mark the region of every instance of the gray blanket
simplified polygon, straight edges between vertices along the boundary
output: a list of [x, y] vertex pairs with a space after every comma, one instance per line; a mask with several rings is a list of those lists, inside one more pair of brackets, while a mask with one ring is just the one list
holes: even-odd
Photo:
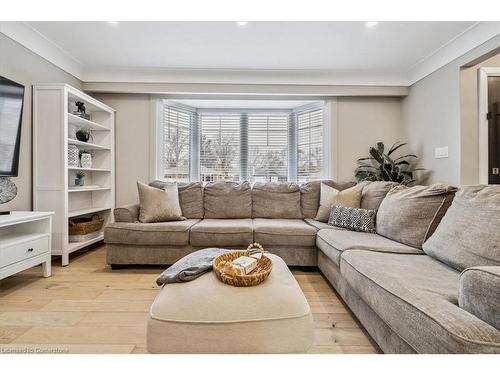
[[211, 270], [212, 270], [212, 261], [218, 256], [231, 250], [216, 248], [206, 248], [208, 249], [199, 250], [187, 255], [169, 267], [157, 278], [156, 283], [160, 286], [170, 283], [176, 283], [190, 281], [198, 277]]

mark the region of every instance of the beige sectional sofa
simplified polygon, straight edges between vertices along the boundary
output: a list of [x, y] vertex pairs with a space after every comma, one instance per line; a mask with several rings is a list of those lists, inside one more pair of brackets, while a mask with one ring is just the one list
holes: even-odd
[[[317, 266], [385, 353], [500, 353], [500, 247], [500, 231], [493, 229], [500, 225], [500, 188], [479, 188], [460, 191], [448, 211], [454, 193], [444, 194], [438, 210], [426, 228], [419, 227], [422, 217], [417, 210], [409, 210], [415, 217], [416, 228], [389, 231], [401, 238], [401, 243], [374, 233], [355, 232], [335, 227], [314, 220], [319, 205], [320, 182], [315, 181], [300, 186], [295, 184], [255, 184], [252, 189], [247, 183], [213, 183], [202, 187], [196, 183], [181, 185], [178, 191], [185, 221], [151, 224], [137, 223], [138, 204], [115, 210], [115, 222], [105, 229], [109, 265], [142, 264], [171, 264], [187, 253], [199, 248], [214, 247], [242, 248], [252, 241], [259, 241], [270, 251], [282, 257], [288, 265]], [[393, 183], [370, 183], [363, 187], [361, 203], [362, 208], [378, 209]], [[474, 217], [483, 217], [483, 222], [469, 224], [466, 219], [469, 212]], [[341, 190], [351, 185], [324, 181]], [[386, 203], [382, 210], [397, 206], [397, 201]], [[153, 182], [152, 186], [161, 187], [162, 182]], [[470, 245], [474, 238], [478, 247]]]

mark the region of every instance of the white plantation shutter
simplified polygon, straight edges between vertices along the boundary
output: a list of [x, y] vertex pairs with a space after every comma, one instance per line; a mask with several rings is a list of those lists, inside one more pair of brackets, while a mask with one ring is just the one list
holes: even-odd
[[240, 180], [240, 114], [202, 114], [200, 116], [200, 181]]
[[162, 158], [161, 163], [162, 175], [162, 179], [166, 180], [186, 182], [190, 180], [190, 147], [191, 125], [191, 118], [193, 114], [168, 105], [163, 105], [163, 125], [161, 130], [162, 134]]
[[323, 109], [316, 109], [303, 112], [297, 114], [296, 120], [298, 152], [297, 157], [297, 175], [299, 183], [322, 178], [323, 173]]
[[288, 165], [288, 132], [289, 114], [248, 114], [248, 165], [247, 170], [248, 176], [248, 180], [253, 182], [258, 181], [266, 182], [275, 181], [287, 181]]
[[221, 180], [261, 182], [296, 181], [301, 182], [323, 178], [323, 155], [324, 148], [323, 119], [323, 109], [316, 107], [302, 107], [298, 111], [286, 110], [232, 110], [204, 109], [199, 111], [188, 106], [165, 100], [161, 106], [159, 128], [158, 177], [165, 180], [185, 182], [190, 181], [212, 182]]

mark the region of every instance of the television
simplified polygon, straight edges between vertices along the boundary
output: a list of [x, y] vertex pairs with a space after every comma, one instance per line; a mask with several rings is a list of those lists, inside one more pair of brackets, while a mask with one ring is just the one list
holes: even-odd
[[19, 158], [21, 134], [22, 119], [24, 96], [25, 89], [23, 85], [19, 84], [1, 76], [0, 77], [0, 177], [18, 177]]

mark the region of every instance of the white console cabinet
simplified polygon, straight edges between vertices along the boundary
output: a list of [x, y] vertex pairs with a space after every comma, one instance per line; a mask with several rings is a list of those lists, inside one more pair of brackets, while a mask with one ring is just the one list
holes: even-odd
[[0, 215], [0, 279], [4, 278], [37, 265], [42, 264], [42, 272], [44, 277], [49, 277], [51, 274], [51, 223], [53, 212], [34, 212], [14, 211], [7, 215]]

